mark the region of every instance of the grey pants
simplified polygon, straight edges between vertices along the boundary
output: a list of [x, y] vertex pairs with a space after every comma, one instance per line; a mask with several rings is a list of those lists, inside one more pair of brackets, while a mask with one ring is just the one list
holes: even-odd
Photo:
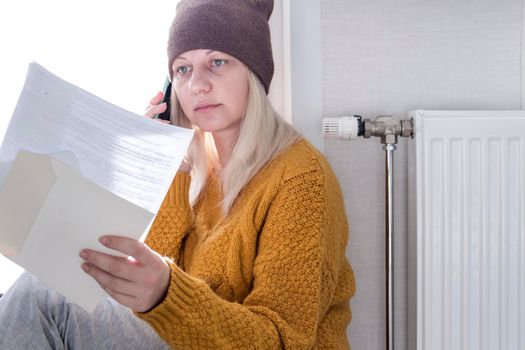
[[0, 300], [0, 349], [12, 350], [23, 349], [39, 350], [44, 349], [98, 349], [169, 349], [165, 342], [159, 337], [147, 323], [139, 319], [129, 310], [111, 299], [107, 299], [98, 305], [91, 315], [76, 305], [65, 301], [64, 297], [47, 288], [34, 276], [25, 272], [15, 283]]

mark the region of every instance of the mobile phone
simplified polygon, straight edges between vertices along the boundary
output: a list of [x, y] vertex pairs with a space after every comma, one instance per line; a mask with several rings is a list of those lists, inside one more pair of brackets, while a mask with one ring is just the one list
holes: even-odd
[[166, 79], [166, 82], [164, 92], [164, 97], [162, 101], [162, 102], [167, 104], [167, 108], [164, 112], [160, 113], [156, 116], [156, 118], [168, 121], [170, 121], [170, 105], [171, 89], [172, 85], [170, 81]]

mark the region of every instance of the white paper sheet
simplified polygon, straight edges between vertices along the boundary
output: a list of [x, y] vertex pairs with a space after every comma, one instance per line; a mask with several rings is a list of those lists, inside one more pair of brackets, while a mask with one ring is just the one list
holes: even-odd
[[185, 154], [193, 133], [188, 130], [160, 123], [126, 111], [56, 77], [37, 64], [31, 64], [24, 87], [0, 150], [0, 248], [0, 252], [41, 279], [46, 284], [90, 312], [105, 294], [95, 281], [80, 269], [81, 259], [77, 256], [82, 248], [89, 248], [110, 252], [97, 241], [103, 234], [118, 234], [139, 239], [149, 227]]
[[[20, 150], [41, 154], [50, 154], [71, 151], [75, 154], [82, 175], [106, 189], [152, 212], [156, 212], [164, 199], [157, 194], [165, 193], [184, 156], [187, 146], [193, 135], [193, 131], [164, 124], [127, 111], [57, 77], [36, 63], [31, 63], [29, 67], [25, 84], [6, 133], [0, 152], [0, 163], [12, 162]], [[76, 165], [65, 163], [71, 167]]]

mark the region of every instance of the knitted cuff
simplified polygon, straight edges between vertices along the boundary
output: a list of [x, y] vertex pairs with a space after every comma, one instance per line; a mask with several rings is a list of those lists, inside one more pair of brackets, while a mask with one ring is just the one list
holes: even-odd
[[170, 284], [168, 288], [168, 292], [164, 300], [154, 308], [144, 313], [136, 313], [136, 315], [149, 323], [155, 328], [161, 329], [167, 325], [174, 323], [174, 316], [180, 319], [184, 319], [184, 315], [188, 313], [194, 304], [197, 297], [197, 291], [200, 286], [205, 285], [205, 282], [189, 275], [184, 272], [174, 263], [170, 263], [171, 273]]

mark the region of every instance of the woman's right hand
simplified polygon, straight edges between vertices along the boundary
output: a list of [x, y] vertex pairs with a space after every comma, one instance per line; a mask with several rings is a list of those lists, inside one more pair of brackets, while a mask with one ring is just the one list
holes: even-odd
[[[145, 111], [144, 115], [149, 118], [152, 119], [157, 115], [166, 111], [167, 107], [166, 103], [162, 101], [164, 96], [163, 92], [159, 91], [156, 95], [156, 96], [152, 98], [148, 106]], [[156, 119], [160, 122], [166, 123], [170, 122], [162, 119]]]
[[[163, 92], [159, 91], [156, 96], [152, 98], [144, 114], [147, 118], [153, 119], [157, 115], [164, 112], [167, 107], [166, 103], [161, 103], [164, 96]], [[182, 162], [179, 168], [179, 171], [187, 173], [191, 173], [192, 167], [191, 162], [185, 157]], [[160, 122], [169, 123], [169, 121], [161, 119], [155, 119]]]

